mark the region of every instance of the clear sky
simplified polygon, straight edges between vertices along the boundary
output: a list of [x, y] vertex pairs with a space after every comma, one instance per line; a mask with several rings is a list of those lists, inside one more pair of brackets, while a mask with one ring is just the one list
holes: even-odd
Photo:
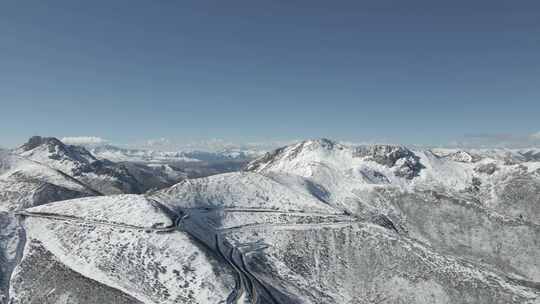
[[124, 142], [164, 137], [179, 140], [196, 140], [219, 138], [236, 141], [325, 137], [354, 141], [384, 140], [402, 143], [437, 144], [468, 136], [511, 136], [526, 137], [540, 130], [540, 1], [513, 0], [397, 1], [334, 1], [320, 0], [246, 1], [98, 0], [32, 1], [5, 0], [0, 4], [0, 146], [14, 145], [34, 134], [58, 136], [98, 136]]

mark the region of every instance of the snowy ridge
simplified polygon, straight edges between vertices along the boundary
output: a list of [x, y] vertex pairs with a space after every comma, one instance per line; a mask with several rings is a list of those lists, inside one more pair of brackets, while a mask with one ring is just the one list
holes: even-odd
[[135, 162], [141, 162], [156, 163], [176, 161], [181, 162], [195, 162], [201, 160], [189, 157], [180, 152], [166, 152], [149, 150], [120, 148], [110, 145], [104, 145], [100, 146], [88, 147], [90, 152], [100, 159], [106, 159], [117, 162], [122, 162], [126, 161]]
[[[121, 291], [144, 303], [173, 303], [179, 301], [183, 303], [216, 303], [225, 298], [232, 287], [232, 278], [230, 273], [213, 262], [209, 261], [204, 250], [196, 246], [187, 236], [180, 233], [170, 234], [158, 234], [90, 224], [75, 225], [39, 218], [33, 218], [25, 222], [25, 226], [31, 240], [39, 242], [47, 250], [53, 253], [65, 265], [79, 273], [100, 283]], [[14, 303], [24, 303], [31, 293], [23, 287], [13, 286], [12, 291]], [[29, 257], [37, 253], [25, 251], [25, 256]], [[23, 267], [18, 267], [15, 277]], [[52, 291], [51, 296], [61, 291]], [[109, 303], [115, 303], [112, 298]]]
[[236, 172], [183, 181], [169, 188], [155, 193], [151, 196], [174, 210], [194, 208], [227, 208], [234, 207], [257, 208], [288, 211], [307, 210], [331, 213], [336, 213], [336, 210], [324, 204], [306, 191], [296, 191], [275, 181], [275, 180], [259, 174], [248, 172]]
[[150, 189], [161, 188], [173, 184], [184, 177], [184, 173], [170, 169], [166, 172], [162, 172], [160, 168], [149, 167], [143, 164], [130, 164], [132, 163], [121, 164], [113, 162], [107, 159], [99, 159], [86, 149], [80, 146], [66, 145], [56, 138], [34, 136], [28, 142], [17, 149], [13, 152], [23, 157], [41, 163], [70, 175], [100, 192], [107, 194], [138, 193], [144, 192]]
[[23, 209], [48, 203], [53, 201], [97, 195], [101, 195], [77, 180], [64, 173], [34, 161], [3, 151], [0, 155], [0, 280], [0, 303], [2, 303], [2, 297], [7, 296], [11, 274], [16, 263], [20, 258], [25, 241], [25, 233], [13, 212]]
[[97, 160], [96, 158], [87, 151], [85, 149], [74, 146], [65, 146], [62, 142], [55, 138], [49, 137], [41, 138], [43, 137], [34, 136], [26, 143], [14, 152], [26, 158], [44, 164], [48, 164], [56, 169], [69, 174], [81, 169], [82, 166], [87, 165]]
[[[385, 213], [395, 213], [396, 209], [385, 204], [374, 206], [374, 195], [382, 189], [394, 189], [410, 193], [422, 191], [434, 191], [454, 197], [471, 199], [482, 202], [483, 206], [505, 215], [524, 218], [539, 224], [540, 210], [536, 206], [537, 197], [535, 190], [540, 178], [540, 161], [526, 160], [520, 155], [509, 154], [508, 150], [481, 150], [468, 151], [449, 149], [410, 150], [405, 147], [389, 145], [367, 145], [354, 146], [342, 144], [325, 139], [305, 141], [273, 151], [247, 165], [246, 170], [260, 173], [269, 176], [275, 173], [302, 177], [313, 187], [320, 189], [327, 203], [342, 210], [368, 215], [382, 211], [377, 209], [383, 208]], [[520, 191], [527, 195], [527, 199], [521, 199], [519, 204], [513, 204], [513, 209], [503, 207], [502, 201], [517, 200], [508, 194], [516, 192], [506, 185], [515, 183]], [[525, 182], [525, 186], [517, 186]], [[500, 190], [506, 189], [506, 194]]]
[[[0, 184], [4, 183], [6, 186], [0, 186], [0, 194], [5, 193], [0, 196], [0, 208], [17, 209], [23, 206], [32, 206], [32, 203], [35, 198], [35, 191], [42, 190], [44, 185], [51, 185], [55, 187], [60, 187], [69, 191], [77, 192], [83, 195], [100, 195], [100, 193], [93, 190], [77, 180], [57, 170], [31, 160], [6, 152], [0, 155]], [[26, 204], [18, 205], [21, 202], [14, 198], [15, 196], [24, 197], [25, 192], [27, 196]], [[28, 192], [21, 189], [28, 188]], [[7, 184], [11, 184], [8, 188]]]
[[[169, 188], [142, 195], [126, 195], [65, 201], [29, 209], [22, 213], [28, 237], [31, 242], [13, 276], [10, 296], [14, 304], [30, 303], [31, 289], [59, 300], [67, 290], [51, 291], [42, 278], [32, 276], [50, 252], [57, 257], [62, 266], [94, 281], [94, 286], [106, 286], [138, 301], [149, 304], [182, 303], [328, 303], [499, 304], [540, 304], [540, 211], [536, 203], [540, 198], [540, 166], [538, 162], [507, 155], [480, 154], [468, 151], [412, 150], [405, 147], [389, 145], [350, 146], [323, 139], [302, 142], [276, 150], [250, 163], [244, 171], [182, 181]], [[75, 285], [71, 290], [83, 298], [89, 295]], [[114, 295], [101, 303], [116, 303]]]
[[[411, 151], [404, 147], [384, 145], [358, 146], [348, 146], [323, 139], [304, 142], [274, 151], [248, 165], [247, 170], [258, 172], [265, 175], [278, 174], [298, 175], [310, 181], [325, 193], [326, 202], [335, 207], [372, 222], [379, 222], [382, 214], [392, 229], [406, 233], [411, 233], [415, 238], [465, 256], [492, 260], [500, 267], [526, 276], [535, 281], [540, 281], [540, 264], [533, 262], [540, 258], [540, 247], [531, 240], [540, 237], [540, 210], [537, 203], [540, 199], [540, 162], [526, 161], [518, 157], [508, 158], [507, 151], [485, 153], [448, 150], [443, 151], [437, 150]], [[454, 229], [458, 239], [453, 240], [440, 230], [450, 230], [443, 221], [451, 220], [455, 223], [461, 223], [468, 228]], [[476, 248], [470, 243], [485, 243], [498, 242], [499, 250], [492, 247]], [[512, 223], [522, 224], [522, 243], [514, 243], [513, 238], [520, 234]], [[428, 225], [420, 215], [436, 219]], [[497, 259], [509, 259], [506, 263], [496, 262]], [[469, 214], [473, 206], [478, 214]], [[426, 202], [438, 207], [432, 210]], [[484, 222], [479, 222], [478, 218], [485, 218]], [[460, 248], [473, 247], [466, 250]]]
[[44, 215], [60, 215], [85, 220], [90, 220], [102, 222], [122, 224], [144, 228], [172, 227], [174, 223], [171, 218], [165, 215], [158, 206], [151, 201], [141, 196], [135, 195], [113, 195], [106, 198], [95, 197], [83, 198], [75, 200], [70, 200], [52, 203], [28, 209], [25, 210], [27, 215], [39, 214]]
[[276, 150], [252, 162], [245, 168], [249, 171], [263, 172], [278, 172], [294, 174], [315, 180], [323, 185], [337, 183], [341, 184], [343, 180], [335, 181], [341, 175], [340, 179], [353, 180], [356, 187], [365, 184], [392, 185], [406, 189], [418, 186], [440, 186], [459, 191], [471, 186], [473, 177], [482, 178], [486, 177], [478, 173], [482, 166], [490, 164], [506, 171], [519, 170], [519, 165], [527, 167], [531, 171], [538, 167], [538, 161], [526, 161], [523, 157], [523, 152], [504, 150], [472, 150], [444, 149], [410, 150], [405, 147], [388, 145], [351, 146], [325, 139], [306, 141]]

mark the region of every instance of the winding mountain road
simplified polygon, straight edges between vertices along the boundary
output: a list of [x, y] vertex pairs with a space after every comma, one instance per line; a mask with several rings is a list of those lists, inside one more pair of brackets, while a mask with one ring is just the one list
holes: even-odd
[[[271, 228], [272, 229], [317, 229], [330, 226], [352, 225], [358, 220], [346, 215], [314, 212], [290, 211], [284, 211], [268, 209], [236, 208], [191, 208], [181, 210], [181, 212], [168, 212], [168, 216], [174, 217], [174, 225], [165, 227], [144, 227], [122, 223], [41, 212], [18, 211], [14, 214], [21, 217], [33, 217], [82, 224], [102, 225], [116, 228], [140, 230], [147, 232], [164, 233], [174, 233], [174, 231], [181, 231], [188, 234], [209, 248], [229, 264], [236, 274], [236, 286], [227, 299], [227, 304], [277, 304], [282, 303], [278, 299], [284, 295], [275, 295], [274, 289], [269, 288], [250, 271], [246, 253], [262, 252], [268, 245], [264, 244], [241, 244], [234, 246], [227, 239], [227, 235], [236, 231]], [[256, 214], [264, 213], [265, 217], [247, 217], [253, 223], [227, 226], [222, 221], [227, 213]], [[165, 208], [161, 203], [155, 201], [160, 207]], [[276, 222], [271, 219], [275, 216]]]
[[62, 221], [78, 222], [78, 223], [99, 225], [130, 229], [149, 231], [156, 232], [171, 232], [176, 230], [176, 226], [160, 227], [144, 227], [133, 225], [126, 224], [122, 223], [109, 222], [97, 220], [88, 219], [65, 215], [61, 215], [49, 213], [35, 212], [20, 211], [15, 213], [15, 215], [23, 217], [34, 217]]

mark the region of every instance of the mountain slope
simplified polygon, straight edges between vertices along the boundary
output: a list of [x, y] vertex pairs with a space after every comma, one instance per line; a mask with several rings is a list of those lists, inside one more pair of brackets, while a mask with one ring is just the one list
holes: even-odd
[[[405, 193], [395, 186], [382, 188], [390, 192], [379, 202], [406, 214], [411, 207], [433, 213], [426, 215], [419, 211], [419, 218], [404, 217], [400, 224], [392, 216], [381, 213], [379, 218], [367, 218], [343, 208], [347, 203], [335, 204], [333, 200], [338, 197], [310, 178], [291, 173], [275, 172], [239, 172], [183, 181], [172, 187], [144, 196], [117, 196], [60, 202], [26, 210], [24, 223], [31, 246], [27, 246], [22, 262], [15, 271], [11, 293], [13, 303], [41, 303], [45, 296], [38, 296], [31, 301], [30, 286], [42, 286], [37, 293], [57, 300], [68, 292], [61, 288], [53, 290], [38, 277], [32, 277], [31, 269], [50, 259], [51, 254], [58, 257], [57, 266], [80, 274], [93, 281], [91, 289], [112, 288], [116, 294], [103, 299], [102, 303], [115, 303], [115, 297], [122, 296], [146, 303], [398, 303], [540, 303], [540, 286], [533, 280], [493, 264], [488, 260], [483, 262], [462, 258], [463, 254], [419, 238], [414, 231], [427, 216], [434, 216], [430, 226], [444, 218], [434, 212], [457, 212], [456, 205], [464, 203], [425, 197], [427, 208], [412, 198], [405, 205], [398, 205], [391, 196]], [[471, 223], [471, 227], [487, 229], [488, 235], [492, 228], [481, 226], [490, 218], [480, 210], [480, 223]], [[95, 303], [82, 292], [76, 303]], [[450, 220], [442, 227], [451, 228], [455, 224]], [[86, 283], [77, 278], [75, 286]], [[502, 221], [502, 229], [511, 229]], [[525, 254], [534, 255], [533, 248]]]
[[115, 163], [106, 159], [99, 159], [83, 147], [70, 145], [66, 145], [57, 139], [52, 137], [43, 137], [35, 136], [14, 152], [24, 157], [46, 165], [61, 171], [77, 179], [95, 189], [105, 194], [142, 193], [150, 189], [158, 189], [171, 185], [184, 177], [180, 172], [175, 172], [174, 176], [142, 164], [127, 164]]
[[[14, 273], [11, 294], [13, 303], [43, 303], [44, 299], [59, 299], [71, 293], [70, 303], [96, 303], [96, 297], [81, 287], [88, 285], [80, 276], [92, 281], [91, 289], [106, 289], [113, 292], [102, 295], [99, 303], [116, 303], [119, 296], [130, 299], [137, 303], [215, 303], [224, 302], [234, 285], [233, 273], [222, 260], [197, 243], [188, 234], [178, 231], [174, 232], [174, 222], [169, 213], [152, 200], [136, 195], [115, 196], [60, 202], [27, 210], [24, 214], [28, 240], [23, 259]], [[52, 288], [42, 276], [33, 276], [35, 267], [42, 270], [51, 255], [56, 256], [55, 267], [67, 270], [67, 278], [74, 280], [69, 289]], [[58, 270], [53, 270], [53, 275], [58, 275]]]
[[[22, 213], [28, 241], [22, 258], [13, 275], [10, 296], [12, 303], [40, 303], [68, 298], [75, 303], [89, 304], [97, 302], [86, 290], [103, 290], [102, 303], [132, 302], [153, 303], [398, 303], [426, 304], [540, 303], [540, 226], [534, 203], [538, 201], [538, 162], [470, 152], [413, 151], [404, 147], [381, 145], [353, 147], [326, 140], [304, 142], [277, 150], [251, 163], [245, 172], [230, 173], [183, 181], [171, 187], [143, 195], [127, 195], [77, 199], [31, 208]], [[60, 277], [64, 272], [72, 283], [55, 288], [35, 273], [45, 271], [43, 264], [50, 261], [54, 267], [52, 277]], [[505, 210], [506, 203], [516, 207]]]
[[10, 275], [16, 261], [19, 257], [24, 242], [25, 236], [14, 213], [23, 209], [48, 203], [54, 201], [90, 196], [102, 195], [75, 179], [61, 172], [38, 163], [7, 152], [0, 152], [0, 299], [7, 295], [7, 291]]
[[247, 170], [258, 172], [266, 175], [279, 173], [298, 175], [311, 181], [325, 192], [328, 204], [377, 224], [382, 216], [388, 219], [396, 230], [427, 243], [441, 251], [479, 262], [486, 262], [503, 271], [540, 283], [540, 245], [536, 240], [540, 239], [540, 177], [538, 170], [540, 163], [515, 157], [510, 162], [506, 151], [485, 153], [461, 151], [411, 151], [404, 147], [376, 145], [368, 146], [347, 146], [327, 140], [315, 140], [304, 142], [278, 150], [248, 165]]

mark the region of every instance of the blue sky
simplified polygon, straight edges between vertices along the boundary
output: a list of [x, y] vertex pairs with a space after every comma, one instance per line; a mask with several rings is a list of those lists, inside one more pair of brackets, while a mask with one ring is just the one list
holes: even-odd
[[420, 144], [443, 144], [458, 139], [482, 136], [496, 140], [502, 136], [528, 138], [540, 130], [540, 2], [487, 0], [465, 1], [293, 1], [76, 1], [7, 1], [0, 2], [0, 146], [12, 146], [35, 134], [55, 136], [99, 136], [115, 142], [132, 142], [162, 137], [182, 141], [197, 141], [215, 138], [239, 142], [324, 137], [353, 141], [383, 141]]

